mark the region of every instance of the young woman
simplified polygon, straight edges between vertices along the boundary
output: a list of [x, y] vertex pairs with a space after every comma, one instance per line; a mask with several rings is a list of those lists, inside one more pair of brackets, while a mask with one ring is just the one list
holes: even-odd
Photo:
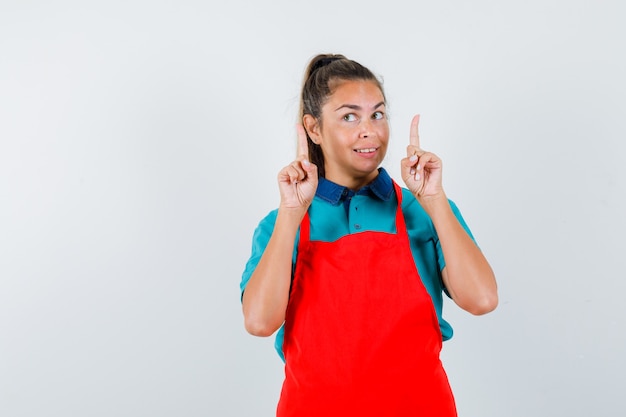
[[261, 221], [254, 234], [252, 253], [242, 278], [244, 325], [252, 335], [269, 336], [277, 331], [276, 348], [285, 363], [285, 377], [276, 416], [457, 416], [453, 396], [439, 357], [442, 341], [452, 337], [452, 327], [441, 317], [443, 290], [462, 308], [477, 315], [492, 311], [498, 303], [495, 277], [454, 203], [447, 198], [442, 186], [442, 161], [434, 154], [421, 149], [418, 132], [419, 116], [413, 118], [407, 155], [400, 163], [405, 189], [398, 186], [381, 166], [390, 139], [383, 87], [372, 71], [341, 55], [319, 55], [313, 58], [307, 69], [301, 95], [301, 122], [298, 126], [298, 158], [279, 172], [280, 206]]

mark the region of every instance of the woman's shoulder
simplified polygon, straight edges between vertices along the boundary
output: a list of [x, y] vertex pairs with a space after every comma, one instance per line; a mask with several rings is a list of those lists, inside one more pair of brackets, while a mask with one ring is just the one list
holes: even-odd
[[264, 215], [258, 223], [255, 229], [254, 234], [254, 240], [263, 239], [268, 240], [272, 233], [275, 226], [277, 216], [278, 212], [278, 208], [271, 210]]
[[[412, 211], [421, 215], [427, 215], [425, 211], [419, 202], [408, 188], [404, 187], [401, 187], [402, 195], [402, 207], [403, 211], [405, 210]], [[456, 204], [452, 199], [448, 198], [448, 201], [452, 209], [455, 214], [460, 212]]]
[[275, 208], [266, 213], [264, 217], [262, 217], [259, 223], [261, 224], [264, 223], [275, 223], [277, 216], [278, 212], [278, 208]]
[[426, 213], [418, 201], [409, 189], [405, 187], [401, 187], [402, 197], [402, 208], [403, 212], [408, 213], [412, 213], [416, 215], [426, 215]]
[[[409, 189], [402, 187], [402, 210], [409, 230], [416, 229], [420, 229], [424, 230], [424, 225], [427, 224], [432, 233], [436, 233], [430, 217]], [[451, 209], [455, 216], [467, 232], [473, 237], [471, 232], [462, 215], [456, 203], [452, 199], [448, 198]]]

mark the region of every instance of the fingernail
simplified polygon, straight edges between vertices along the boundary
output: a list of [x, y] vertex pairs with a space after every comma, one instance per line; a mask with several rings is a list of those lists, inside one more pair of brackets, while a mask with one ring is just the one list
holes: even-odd
[[305, 166], [309, 166], [310, 164], [310, 162], [309, 161], [305, 159], [304, 161], [303, 159], [303, 163]]
[[413, 155], [408, 159], [412, 162], [418, 161], [416, 160], [418, 159], [417, 155]]
[[410, 169], [410, 174], [413, 175], [416, 173], [416, 170], [413, 168]]
[[415, 180], [418, 181], [420, 180], [420, 176], [419, 173], [416, 172], [415, 175]]

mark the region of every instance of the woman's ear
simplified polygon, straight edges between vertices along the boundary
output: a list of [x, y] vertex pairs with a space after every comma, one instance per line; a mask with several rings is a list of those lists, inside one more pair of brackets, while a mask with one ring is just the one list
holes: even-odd
[[319, 124], [316, 118], [309, 114], [305, 114], [303, 118], [303, 125], [307, 132], [310, 138], [315, 144], [320, 145], [320, 137], [321, 137], [319, 129]]

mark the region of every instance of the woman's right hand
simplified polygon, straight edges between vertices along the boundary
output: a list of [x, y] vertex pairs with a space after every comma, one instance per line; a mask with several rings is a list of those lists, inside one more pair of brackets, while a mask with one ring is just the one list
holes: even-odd
[[295, 161], [283, 168], [278, 175], [278, 181], [281, 199], [280, 208], [292, 210], [302, 210], [303, 216], [310, 205], [315, 195], [318, 183], [317, 165], [310, 163], [308, 156], [308, 145], [306, 132], [301, 124], [296, 125], [298, 140], [298, 155]]

